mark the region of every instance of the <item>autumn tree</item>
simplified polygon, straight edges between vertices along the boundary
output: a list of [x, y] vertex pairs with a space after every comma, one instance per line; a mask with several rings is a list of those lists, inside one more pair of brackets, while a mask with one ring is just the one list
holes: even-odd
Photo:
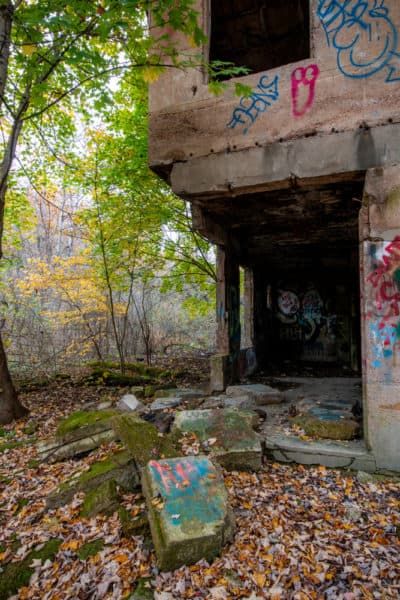
[[[0, 257], [2, 253], [1, 241], [3, 236], [5, 204], [18, 144], [23, 145], [29, 137], [41, 136], [45, 141], [50, 127], [57, 138], [67, 137], [74, 125], [70, 110], [75, 107], [88, 111], [104, 106], [110, 101], [110, 88], [106, 83], [113, 77], [125, 69], [161, 69], [165, 66], [184, 67], [188, 64], [179, 64], [175, 47], [164, 37], [159, 40], [150, 38], [146, 30], [146, 11], [150, 8], [155, 25], [168, 25], [190, 37], [198, 45], [204, 37], [198, 26], [192, 0], [160, 0], [154, 3], [143, 0], [0, 0], [0, 110], [3, 150], [0, 159]], [[10, 376], [3, 344], [0, 338], [0, 423], [6, 423], [25, 414], [26, 410], [19, 401]]]

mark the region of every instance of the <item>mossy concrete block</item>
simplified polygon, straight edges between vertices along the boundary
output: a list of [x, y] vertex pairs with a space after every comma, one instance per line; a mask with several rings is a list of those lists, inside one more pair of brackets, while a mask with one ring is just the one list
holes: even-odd
[[56, 433], [56, 438], [63, 442], [73, 442], [104, 431], [111, 428], [110, 424], [110, 420], [117, 412], [111, 408], [106, 410], [90, 411], [78, 411], [70, 415], [59, 423]]
[[87, 493], [97, 488], [102, 483], [113, 479], [121, 487], [129, 491], [135, 490], [140, 485], [140, 480], [135, 462], [129, 452], [125, 450], [111, 455], [105, 460], [99, 461], [92, 464], [89, 470], [75, 476], [63, 483], [53, 492], [47, 498], [46, 503], [48, 508], [56, 508], [71, 501], [74, 495], [79, 492], [83, 492]]
[[119, 509], [119, 498], [116, 481], [113, 478], [102, 482], [99, 486], [87, 493], [80, 511], [82, 517], [89, 518], [99, 514], [111, 515]]
[[257, 405], [271, 405], [284, 403], [285, 399], [284, 394], [279, 390], [270, 386], [259, 384], [247, 384], [241, 385], [231, 386], [226, 389], [226, 396], [237, 397], [247, 396], [254, 400]]
[[258, 422], [258, 415], [250, 411], [241, 411], [231, 408], [223, 409], [184, 411], [177, 413], [172, 431], [189, 432], [194, 433], [208, 450], [210, 457], [228, 470], [257, 471], [261, 469], [262, 463], [262, 452], [261, 439], [253, 428]]
[[178, 455], [177, 449], [170, 437], [160, 434], [155, 426], [141, 419], [136, 414], [123, 414], [113, 418], [112, 425], [117, 435], [122, 441], [138, 467], [142, 468], [152, 459], [173, 457]]
[[204, 456], [155, 461], [150, 461], [142, 473], [142, 484], [148, 510], [151, 531], [160, 570], [170, 571], [185, 565], [193, 564], [202, 559], [212, 561], [221, 551], [224, 545], [232, 539], [234, 531], [234, 520], [228, 501], [228, 497], [220, 469]]
[[360, 424], [350, 418], [342, 418], [338, 415], [337, 418], [323, 418], [323, 416], [318, 417], [312, 414], [307, 414], [296, 417], [291, 420], [292, 422], [302, 428], [307, 435], [318, 438], [336, 440], [351, 440], [357, 438], [360, 432]]
[[0, 574], [0, 600], [6, 600], [12, 596], [22, 587], [28, 585], [31, 577], [35, 569], [31, 567], [32, 561], [40, 559], [43, 563], [54, 558], [63, 540], [53, 539], [46, 542], [41, 549], [35, 549], [27, 555], [25, 559], [19, 562], [7, 563]]

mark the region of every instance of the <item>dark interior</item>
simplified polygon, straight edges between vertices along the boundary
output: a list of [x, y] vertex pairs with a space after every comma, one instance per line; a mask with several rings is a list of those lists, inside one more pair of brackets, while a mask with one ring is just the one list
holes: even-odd
[[316, 376], [357, 374], [360, 368], [360, 319], [359, 296], [358, 220], [362, 194], [363, 182], [356, 180], [303, 189], [290, 189], [214, 200], [212, 218], [229, 230], [241, 254], [240, 261], [242, 265], [251, 267], [254, 273], [255, 297], [254, 317], [256, 354], [261, 368], [276, 367], [278, 372], [283, 370], [286, 374], [302, 372], [304, 365], [310, 364]]
[[310, 31], [309, 0], [211, 0], [211, 36], [210, 59], [231, 62], [238, 66], [248, 67], [252, 72], [259, 72], [295, 62], [310, 57]]

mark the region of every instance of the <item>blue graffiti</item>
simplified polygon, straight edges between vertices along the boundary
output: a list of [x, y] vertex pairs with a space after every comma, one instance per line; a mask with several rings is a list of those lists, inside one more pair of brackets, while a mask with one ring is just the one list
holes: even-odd
[[226, 125], [233, 129], [240, 124], [245, 126], [243, 133], [246, 134], [251, 126], [255, 123], [260, 114], [265, 112], [272, 104], [278, 100], [279, 96], [279, 78], [278, 74], [271, 82], [266, 74], [260, 77], [257, 87], [249, 97], [242, 97], [237, 108], [234, 109], [231, 121]]
[[390, 17], [389, 10], [385, 5], [385, 0], [319, 0], [317, 12], [325, 31], [328, 45], [337, 51], [337, 65], [342, 74], [351, 78], [368, 78], [379, 72], [386, 72], [386, 82], [400, 81], [400, 54], [398, 50], [398, 44], [399, 38], [397, 29]]
[[370, 326], [370, 330], [373, 342], [373, 359], [372, 364], [374, 368], [381, 368], [386, 360], [393, 357], [395, 345], [397, 340], [397, 336], [396, 327], [388, 324], [384, 325], [380, 325], [379, 323], [373, 322]]

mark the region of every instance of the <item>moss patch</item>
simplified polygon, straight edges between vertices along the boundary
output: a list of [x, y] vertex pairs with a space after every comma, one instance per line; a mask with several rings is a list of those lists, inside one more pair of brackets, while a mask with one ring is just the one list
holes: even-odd
[[12, 441], [1, 444], [0, 445], [0, 453], [1, 453], [7, 450], [10, 450], [21, 447], [28, 444], [30, 442], [24, 441]]
[[89, 518], [100, 513], [107, 515], [111, 515], [119, 508], [119, 498], [117, 490], [117, 485], [115, 479], [111, 479], [101, 483], [100, 485], [86, 494], [80, 513], [84, 517]]
[[98, 539], [91, 542], [85, 544], [76, 552], [80, 560], [87, 560], [89, 557], [94, 556], [100, 552], [104, 547], [104, 542], [102, 539]]
[[69, 502], [73, 497], [75, 493], [83, 491], [87, 493], [96, 488], [103, 482], [108, 480], [113, 479], [122, 487], [131, 491], [137, 487], [139, 481], [135, 464], [129, 451], [124, 450], [113, 454], [105, 460], [99, 461], [91, 465], [90, 469], [76, 477], [72, 477], [68, 480], [60, 485], [47, 499], [47, 506], [53, 508]]
[[107, 420], [116, 414], [116, 411], [109, 409], [110, 410], [94, 411], [91, 412], [87, 411], [78, 411], [70, 415], [59, 423], [56, 433], [56, 437], [62, 438], [71, 433], [83, 427], [87, 427]]
[[136, 463], [140, 467], [145, 466], [150, 460], [160, 458], [170, 458], [180, 456], [173, 441], [170, 437], [165, 435], [161, 437], [156, 427], [134, 415], [124, 415], [126, 414], [112, 418], [112, 425], [116, 433], [130, 452]]
[[33, 550], [24, 560], [17, 563], [8, 563], [0, 575], [0, 600], [5, 600], [16, 593], [19, 588], [27, 585], [34, 571], [30, 566], [34, 559], [41, 559], [42, 563], [49, 559], [53, 559], [57, 553], [62, 541], [58, 539], [49, 540], [40, 550]]
[[139, 580], [136, 588], [134, 593], [130, 598], [130, 600], [154, 600], [154, 594], [151, 585], [151, 579], [144, 578]]
[[324, 439], [341, 440], [350, 440], [356, 438], [359, 434], [360, 427], [358, 423], [350, 419], [328, 420], [319, 419], [308, 415], [304, 415], [291, 419], [291, 421], [303, 429], [308, 436]]

